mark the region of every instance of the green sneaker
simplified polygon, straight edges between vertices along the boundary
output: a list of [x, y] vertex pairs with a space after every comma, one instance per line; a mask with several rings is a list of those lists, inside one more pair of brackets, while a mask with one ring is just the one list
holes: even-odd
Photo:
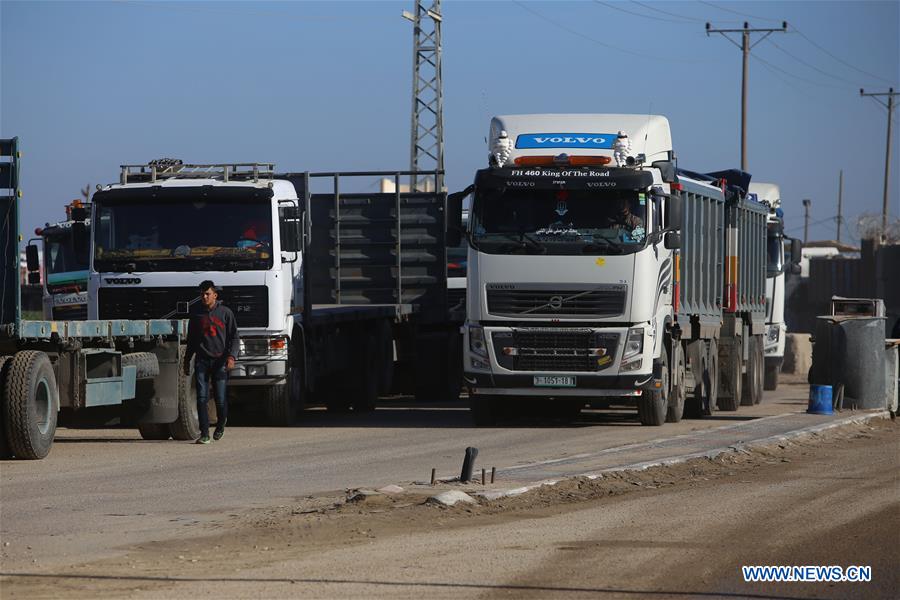
[[197, 439], [195, 443], [198, 444], [210, 444], [210, 438], [208, 435], [204, 435]]
[[221, 439], [224, 435], [224, 426], [222, 427], [221, 428], [217, 426], [213, 434], [213, 439], [217, 441]]

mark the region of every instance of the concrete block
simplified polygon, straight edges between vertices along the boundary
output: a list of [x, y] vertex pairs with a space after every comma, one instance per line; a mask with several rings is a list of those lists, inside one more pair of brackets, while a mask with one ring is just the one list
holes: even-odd
[[446, 506], [453, 506], [459, 502], [467, 503], [471, 504], [476, 502], [474, 498], [461, 491], [452, 490], [440, 493], [433, 496], [428, 499], [429, 502], [437, 503]]
[[812, 345], [810, 341], [810, 334], [806, 333], [788, 333], [786, 337], [785, 352], [784, 360], [782, 370], [783, 373], [805, 376], [808, 372], [812, 363]]

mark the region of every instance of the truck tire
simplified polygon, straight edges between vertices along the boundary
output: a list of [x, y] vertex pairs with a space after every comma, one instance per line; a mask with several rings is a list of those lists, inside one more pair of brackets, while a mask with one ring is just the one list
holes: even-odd
[[719, 374], [719, 366], [718, 343], [714, 337], [709, 342], [706, 348], [707, 352], [707, 379], [706, 383], [707, 391], [707, 395], [704, 415], [711, 415], [717, 410], [718, 406]]
[[268, 394], [265, 404], [265, 410], [267, 421], [270, 425], [285, 427], [294, 426], [298, 422], [305, 403], [304, 384], [304, 371], [305, 359], [298, 356], [298, 352], [293, 343], [289, 346], [288, 373], [285, 385], [272, 386], [268, 387]]
[[483, 427], [493, 426], [497, 424], [500, 416], [500, 403], [498, 397], [472, 394], [469, 397], [469, 402], [470, 414], [473, 422], [476, 426]]
[[737, 337], [727, 351], [723, 351], [720, 355], [720, 363], [722, 367], [719, 388], [718, 407], [723, 411], [732, 412], [737, 411], [741, 403], [743, 376], [741, 370], [741, 338]]
[[5, 388], [5, 413], [4, 418], [8, 443], [11, 451], [19, 459], [41, 459], [47, 456], [51, 448], [56, 428], [59, 399], [55, 374], [50, 360], [44, 352], [28, 350], [15, 353], [9, 366]]
[[[199, 420], [197, 409], [196, 392], [192, 375], [186, 375], [178, 368], [178, 418], [169, 426], [172, 439], [185, 441], [197, 439], [200, 435]], [[179, 367], [183, 359], [179, 351]]]
[[455, 329], [422, 335], [417, 342], [418, 361], [415, 370], [415, 393], [416, 401], [422, 403], [449, 402], [457, 402], [462, 388], [462, 335]]
[[666, 422], [679, 422], [683, 419], [686, 398], [685, 377], [685, 365], [684, 352], [680, 342], [676, 340], [671, 343], [670, 372], [670, 383], [669, 404], [666, 416]]
[[712, 414], [716, 408], [715, 402], [710, 403], [710, 385], [714, 380], [711, 375], [709, 362], [710, 356], [709, 349], [704, 341], [699, 340], [690, 343], [687, 349], [687, 355], [695, 385], [691, 393], [686, 397], [685, 408], [685, 415], [694, 418], [701, 418]]
[[122, 366], [134, 365], [137, 369], [136, 379], [149, 379], [157, 377], [160, 372], [158, 360], [155, 354], [148, 352], [136, 352], [123, 355], [121, 361]]
[[0, 459], [10, 459], [13, 455], [8, 442], [5, 423], [6, 421], [6, 408], [5, 391], [8, 368], [11, 364], [11, 356], [2, 356], [0, 359]]
[[648, 390], [646, 388], [637, 400], [639, 418], [642, 425], [653, 426], [660, 426], [666, 421], [669, 404], [670, 376], [667, 352], [661, 354], [662, 365], [660, 371], [661, 387]]
[[761, 351], [760, 336], [749, 336], [749, 344], [748, 359], [742, 381], [743, 391], [741, 398], [741, 404], [745, 406], [752, 406], [761, 402], [763, 378], [761, 359]]
[[380, 361], [379, 349], [381, 345], [377, 328], [373, 328], [369, 335], [362, 353], [357, 359], [358, 368], [351, 395], [351, 402], [354, 412], [370, 412], [376, 409], [380, 383], [379, 371]]
[[757, 340], [757, 387], [758, 393], [755, 399], [755, 404], [760, 404], [763, 399], [763, 395], [765, 380], [765, 369], [764, 346], [764, 339], [762, 335], [756, 336]]
[[778, 381], [779, 371], [778, 367], [773, 365], [765, 368], [764, 385], [764, 390], [771, 391], [777, 390], [779, 379]]
[[392, 328], [390, 322], [384, 320], [378, 322], [374, 332], [378, 356], [378, 395], [386, 395], [390, 394], [393, 386], [394, 370], [394, 344]]
[[171, 436], [170, 425], [163, 423], [143, 423], [138, 425], [138, 430], [143, 440], [168, 440]]

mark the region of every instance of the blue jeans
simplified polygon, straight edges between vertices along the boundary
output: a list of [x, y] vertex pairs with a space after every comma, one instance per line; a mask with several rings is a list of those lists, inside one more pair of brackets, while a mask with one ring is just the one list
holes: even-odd
[[209, 436], [209, 417], [207, 405], [209, 398], [209, 383], [211, 379], [215, 387], [214, 391], [217, 414], [217, 427], [223, 427], [227, 418], [226, 384], [227, 380], [226, 359], [222, 358], [216, 359], [196, 356], [194, 367], [197, 397], [197, 406], [201, 436]]

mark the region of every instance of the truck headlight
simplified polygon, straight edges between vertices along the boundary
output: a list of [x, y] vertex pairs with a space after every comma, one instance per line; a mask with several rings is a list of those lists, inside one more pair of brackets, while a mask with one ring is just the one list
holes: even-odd
[[774, 343], [778, 342], [780, 335], [780, 328], [777, 324], [773, 324], [767, 326], [767, 339], [769, 343]]
[[472, 352], [485, 358], [487, 358], [487, 348], [485, 342], [484, 330], [483, 327], [477, 326], [469, 326], [469, 347]]
[[643, 351], [644, 329], [639, 327], [630, 329], [626, 339], [622, 362], [624, 363], [626, 360], [637, 355], [641, 354]]

